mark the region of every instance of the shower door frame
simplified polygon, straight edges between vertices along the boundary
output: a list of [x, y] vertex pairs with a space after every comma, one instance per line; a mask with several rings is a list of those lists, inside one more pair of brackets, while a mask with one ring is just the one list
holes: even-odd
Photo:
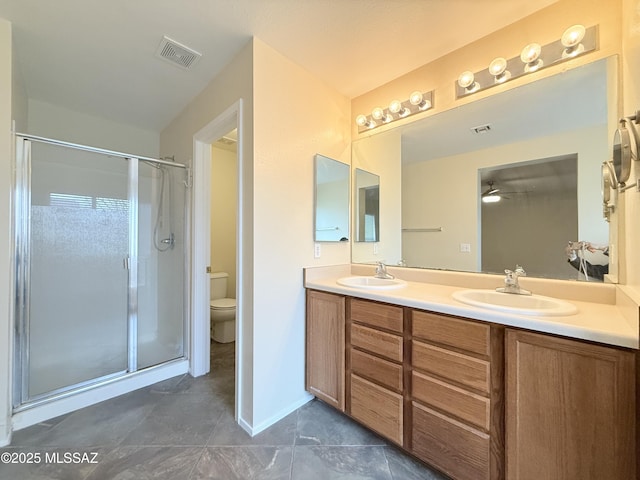
[[[186, 303], [183, 313], [183, 356], [153, 366], [138, 369], [137, 362], [138, 290], [138, 252], [139, 232], [138, 215], [139, 193], [139, 161], [185, 169], [186, 178], [190, 178], [190, 168], [186, 165], [155, 158], [131, 154], [15, 132], [14, 138], [16, 165], [16, 171], [14, 195], [15, 203], [14, 235], [15, 249], [15, 301], [13, 395], [12, 404], [14, 413], [51, 403], [64, 398], [132, 376], [139, 372], [157, 369], [172, 363], [182, 362], [189, 356], [187, 339], [188, 325]], [[36, 142], [105, 155], [105, 162], [108, 158], [127, 159], [127, 199], [129, 206], [128, 227], [128, 250], [127, 257], [123, 259], [127, 273], [127, 369], [59, 388], [30, 398], [28, 390], [29, 382], [29, 314], [30, 264], [31, 157], [31, 142]], [[188, 219], [188, 203], [184, 201], [185, 219]], [[185, 233], [187, 229], [186, 222], [182, 227]], [[186, 269], [183, 274], [186, 281]], [[186, 298], [186, 289], [182, 293]]]

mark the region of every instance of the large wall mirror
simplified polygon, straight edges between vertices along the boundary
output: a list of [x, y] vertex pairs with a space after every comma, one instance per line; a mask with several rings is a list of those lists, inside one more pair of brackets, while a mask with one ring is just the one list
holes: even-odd
[[[566, 279], [585, 279], [568, 261], [567, 245], [581, 241], [604, 247], [609, 243], [609, 226], [602, 213], [601, 166], [611, 155], [611, 138], [617, 124], [617, 60], [614, 56], [575, 68], [354, 142], [352, 154], [353, 167], [385, 165], [400, 171], [395, 191], [386, 193], [379, 201], [388, 216], [390, 207], [401, 220], [400, 228], [382, 229], [380, 246], [387, 264], [399, 264], [412, 267], [502, 274], [503, 269], [523, 265], [529, 276]], [[353, 263], [370, 263], [381, 259], [353, 244], [352, 259]], [[608, 257], [600, 250], [587, 253], [587, 260], [595, 264], [608, 264]], [[391, 241], [391, 248], [385, 245], [387, 239]]]
[[315, 209], [315, 230], [314, 241], [319, 242], [349, 241], [349, 214], [350, 180], [350, 166], [336, 160], [317, 154], [314, 159], [315, 165]]

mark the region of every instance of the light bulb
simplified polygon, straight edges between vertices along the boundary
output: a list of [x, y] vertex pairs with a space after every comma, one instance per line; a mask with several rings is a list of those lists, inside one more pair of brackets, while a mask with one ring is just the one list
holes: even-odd
[[505, 71], [507, 66], [507, 62], [505, 58], [501, 57], [498, 57], [491, 62], [489, 66], [489, 70], [492, 75], [496, 76], [501, 74]]
[[475, 92], [480, 89], [480, 85], [475, 79], [473, 72], [469, 71], [464, 71], [458, 78], [458, 85], [465, 89], [465, 93], [467, 94]]
[[578, 24], [568, 28], [563, 34], [561, 38], [561, 43], [565, 48], [562, 54], [562, 58], [572, 58], [584, 52], [584, 45], [580, 43], [585, 36], [586, 30], [584, 26]]
[[431, 103], [424, 99], [423, 93], [419, 91], [415, 91], [409, 96], [409, 101], [412, 105], [417, 106], [420, 111], [423, 111], [431, 107]]
[[474, 82], [474, 76], [473, 72], [469, 71], [464, 71], [458, 78], [458, 83], [461, 87], [466, 89], [467, 88], [471, 86]]
[[489, 66], [489, 71], [495, 78], [495, 83], [503, 83], [511, 77], [511, 73], [506, 70], [507, 66], [507, 60], [502, 57], [498, 57], [491, 62]]
[[570, 47], [574, 47], [580, 43], [585, 36], [586, 30], [584, 26], [578, 24], [570, 27], [562, 34], [561, 41], [562, 45], [568, 48]]
[[393, 117], [389, 114], [385, 113], [383, 109], [381, 107], [377, 107], [372, 110], [372, 114], [371, 115], [374, 120], [382, 120], [383, 123], [388, 123], [393, 120]]
[[543, 66], [543, 61], [539, 57], [541, 53], [541, 46], [536, 43], [532, 43], [526, 46], [525, 46], [521, 53], [520, 57], [522, 62], [526, 64], [524, 68], [525, 72], [533, 72], [537, 70]]
[[401, 102], [397, 100], [394, 100], [390, 103], [389, 107], [389, 111], [394, 114], [398, 114], [402, 108], [402, 106]]
[[361, 127], [363, 127], [367, 126], [368, 122], [367, 119], [368, 118], [364, 115], [361, 114], [356, 117], [356, 124]]
[[382, 108], [378, 107], [377, 107], [373, 109], [371, 115], [373, 119], [377, 120], [381, 120], [384, 116], [384, 112]]
[[393, 100], [390, 104], [389, 107], [389, 111], [394, 114], [396, 114], [401, 118], [405, 117], [411, 113], [409, 109], [403, 107], [402, 102], [401, 102], [397, 100]]

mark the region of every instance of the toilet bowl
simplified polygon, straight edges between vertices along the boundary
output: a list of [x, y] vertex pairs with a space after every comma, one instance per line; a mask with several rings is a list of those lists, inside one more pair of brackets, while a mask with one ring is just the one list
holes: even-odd
[[210, 282], [210, 308], [211, 330], [211, 338], [215, 341], [221, 343], [227, 343], [235, 341], [236, 298], [227, 298], [227, 284], [228, 274], [224, 272], [211, 273]]

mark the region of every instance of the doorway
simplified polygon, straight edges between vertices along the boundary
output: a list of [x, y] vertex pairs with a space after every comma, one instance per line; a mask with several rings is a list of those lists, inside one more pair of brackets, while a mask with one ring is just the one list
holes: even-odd
[[211, 251], [212, 153], [215, 143], [233, 130], [237, 130], [236, 147], [236, 182], [235, 201], [225, 207], [235, 211], [235, 280], [228, 290], [235, 292], [236, 304], [235, 343], [235, 418], [244, 429], [248, 423], [243, 421], [240, 409], [242, 398], [243, 318], [243, 241], [241, 230], [243, 216], [242, 199], [243, 188], [242, 109], [242, 100], [239, 100], [194, 135], [194, 151], [193, 170], [191, 243], [192, 247], [191, 266], [191, 320], [190, 343], [191, 347], [190, 372], [194, 377], [208, 373], [211, 368], [210, 278], [211, 264]]

